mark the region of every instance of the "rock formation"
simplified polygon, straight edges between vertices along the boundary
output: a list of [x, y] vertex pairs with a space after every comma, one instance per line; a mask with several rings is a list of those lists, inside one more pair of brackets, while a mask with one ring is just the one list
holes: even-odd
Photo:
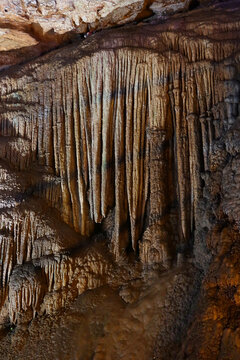
[[1, 31], [0, 50], [0, 70], [12, 65], [15, 65], [37, 57], [44, 53], [61, 45], [80, 38], [88, 32], [125, 24], [147, 18], [154, 14], [163, 18], [168, 15], [178, 12], [185, 11], [206, 2], [206, 0], [104, 0], [28, 0], [2, 0], [0, 4], [0, 27]]
[[[199, 359], [239, 359], [239, 291], [240, 171], [240, 9], [236, 0], [168, 18], [102, 31], [44, 55], [35, 60], [3, 71], [0, 78], [0, 281], [0, 323], [2, 327], [1, 355], [3, 359], [33, 359], [38, 335], [48, 343], [37, 358], [86, 359]], [[82, 340], [77, 353], [65, 350], [59, 355], [56, 343], [63, 342], [64, 336], [57, 329], [58, 339], [49, 341], [42, 330], [55, 321], [64, 322], [75, 317], [87, 319], [88, 329], [83, 326], [81, 331], [89, 333], [89, 340]], [[24, 14], [31, 10], [33, 17], [48, 14], [51, 3], [33, 2]], [[105, 1], [97, 14], [112, 9], [113, 3]], [[91, 23], [100, 21], [93, 6], [85, 16], [95, 16]], [[165, 5], [158, 1], [150, 5], [155, 13]], [[141, 6], [146, 8], [146, 1], [132, 1], [130, 6]], [[67, 8], [61, 12], [57, 1], [52, 6], [62, 17]], [[101, 327], [101, 331], [93, 330], [89, 324], [93, 321]], [[96, 320], [89, 315], [92, 301]], [[189, 1], [180, 2], [185, 10], [191, 5]], [[104, 298], [106, 294], [116, 305], [116, 309]], [[110, 306], [111, 320], [107, 319], [106, 306]], [[136, 336], [130, 345], [128, 331]], [[24, 15], [11, 12], [13, 20]], [[7, 332], [8, 323], [16, 331]], [[119, 15], [122, 23], [130, 19]], [[74, 348], [74, 336], [68, 343]], [[76, 308], [81, 302], [81, 316]]]
[[146, 0], [148, 1], [140, 0], [104, 0], [100, 1], [90, 0], [68, 0], [64, 1], [58, 0], [29, 0], [18, 1], [2, 0], [0, 7], [0, 23], [17, 27], [31, 31], [41, 37], [45, 37], [52, 38], [63, 35], [69, 32], [74, 31], [81, 33], [87, 32], [88, 28], [100, 28], [123, 24], [148, 15], [153, 11], [161, 15], [187, 10], [193, 2], [192, 0]]

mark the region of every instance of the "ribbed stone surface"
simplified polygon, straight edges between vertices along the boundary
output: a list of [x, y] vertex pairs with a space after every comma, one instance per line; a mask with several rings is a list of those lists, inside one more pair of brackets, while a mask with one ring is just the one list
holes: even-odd
[[[11, 359], [32, 359], [41, 333], [39, 359], [50, 353], [52, 358], [87, 359], [160, 359], [237, 359], [239, 346], [239, 288], [240, 172], [240, 117], [239, 99], [240, 95], [240, 12], [225, 4], [211, 12], [206, 9], [196, 10], [190, 15], [178, 15], [163, 23], [144, 24], [100, 32], [84, 40], [59, 49], [34, 61], [4, 72], [0, 80], [0, 322], [5, 331], [8, 323], [17, 325], [16, 332], [8, 333], [0, 343], [0, 355], [4, 360], [6, 350]], [[51, 336], [44, 332], [43, 317], [50, 325], [71, 322], [72, 326]], [[72, 311], [71, 304], [87, 297], [88, 303]], [[113, 301], [108, 314], [99, 304], [100, 297], [107, 307], [109, 295]], [[72, 354], [67, 351], [66, 340], [72, 345]], [[28, 329], [24, 336], [18, 335], [21, 329]], [[83, 326], [80, 336], [75, 324]], [[79, 346], [76, 355], [74, 342]], [[59, 347], [64, 354], [58, 355]]]

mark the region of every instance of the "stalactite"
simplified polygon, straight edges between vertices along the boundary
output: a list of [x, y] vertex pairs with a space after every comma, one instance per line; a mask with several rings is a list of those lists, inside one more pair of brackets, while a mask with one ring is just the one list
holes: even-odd
[[205, 114], [201, 114], [200, 118], [201, 128], [202, 137], [203, 147], [204, 168], [204, 169], [206, 172], [209, 168], [208, 164], [209, 152], [208, 134], [208, 128], [207, 119]]
[[201, 170], [201, 165], [200, 150], [199, 145], [197, 146], [194, 144], [199, 144], [198, 129], [197, 127], [198, 123], [198, 116], [195, 114], [189, 114], [187, 117], [188, 124], [189, 146], [189, 157], [190, 167], [191, 189], [191, 197], [193, 216], [193, 220], [197, 213], [197, 202], [200, 196], [201, 192], [201, 180], [200, 176]]
[[[203, 193], [202, 177], [206, 181], [209, 172], [216, 172], [220, 164], [227, 160], [227, 152], [232, 156], [237, 153], [237, 141], [232, 127], [239, 115], [239, 83], [236, 79], [236, 65], [240, 48], [237, 37], [219, 39], [217, 30], [238, 32], [232, 24], [210, 24], [208, 29], [185, 23], [186, 30], [179, 32], [171, 25], [151, 25], [156, 31], [136, 32], [130, 37], [123, 32], [115, 38], [109, 33], [109, 39], [96, 37], [100, 42], [94, 41], [56, 52], [30, 64], [21, 66], [21, 77], [15, 74], [3, 76], [0, 81], [0, 181], [0, 252], [1, 304], [7, 303], [12, 323], [18, 321], [18, 313], [42, 311], [50, 312], [59, 308], [85, 290], [107, 283], [113, 269], [103, 256], [79, 253], [79, 246], [94, 243], [96, 232], [101, 233], [117, 261], [131, 253], [145, 265], [169, 268], [176, 260], [178, 252], [184, 252], [194, 241], [196, 220]], [[235, 141], [228, 143], [221, 157], [218, 152], [224, 148], [220, 138], [224, 129]], [[19, 170], [24, 174], [25, 179], [18, 182]], [[105, 220], [109, 226], [105, 232]]]
[[[184, 122], [185, 118], [182, 118], [182, 109], [180, 97], [181, 92], [179, 86], [179, 80], [174, 80], [176, 88], [173, 89], [173, 94], [172, 100], [174, 104], [173, 106], [174, 110], [175, 133], [176, 139], [176, 164], [177, 168], [178, 190], [179, 201], [180, 215], [180, 221], [181, 227], [180, 237], [182, 237], [184, 242], [186, 243], [189, 237], [188, 202], [187, 196], [188, 198], [187, 180], [188, 176], [187, 169], [185, 163], [186, 162], [184, 152], [186, 148], [184, 133], [186, 136], [186, 130]], [[179, 69], [177, 73], [179, 73]]]
[[121, 58], [116, 60], [116, 78], [117, 88], [116, 93], [115, 116], [115, 125], [114, 142], [115, 166], [114, 170], [115, 174], [115, 223], [114, 232], [113, 247], [113, 251], [117, 258], [121, 255], [128, 245], [129, 239], [128, 227], [127, 220], [128, 222], [127, 203], [127, 197], [125, 185], [125, 164], [124, 160], [125, 156], [125, 138], [124, 134], [125, 124], [125, 120], [122, 109], [124, 108], [123, 94], [120, 92], [123, 87], [122, 80], [123, 82], [122, 75], [123, 75]]

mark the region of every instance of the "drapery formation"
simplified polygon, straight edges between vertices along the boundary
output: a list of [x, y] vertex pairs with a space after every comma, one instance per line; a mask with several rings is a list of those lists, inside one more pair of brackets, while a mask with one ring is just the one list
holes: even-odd
[[1, 133], [4, 137], [8, 136], [10, 140], [2, 144], [3, 155], [20, 170], [29, 170], [34, 163], [52, 175], [42, 179], [33, 187], [32, 191], [45, 198], [50, 205], [60, 210], [64, 221], [85, 237], [94, 233], [94, 223], [100, 223], [108, 214], [110, 209], [114, 209], [114, 234], [112, 240], [114, 252], [118, 256], [129, 246], [136, 251], [144, 229], [153, 222], [169, 228], [167, 232], [173, 232], [172, 225], [177, 223], [178, 230], [176, 242], [188, 242], [194, 226], [194, 219], [197, 209], [197, 200], [201, 192], [201, 171], [208, 170], [209, 155], [215, 135], [212, 108], [224, 102], [224, 93], [214, 91], [219, 85], [221, 74], [216, 71], [216, 66], [206, 62], [188, 64], [182, 56], [137, 50], [123, 49], [101, 52], [80, 58], [76, 63], [52, 69], [45, 75], [44, 67], [36, 70], [36, 81], [32, 75], [17, 81], [6, 82], [6, 91], [1, 93], [5, 111], [2, 115], [1, 126]]
[[[73, 260], [69, 254], [54, 259], [46, 258], [75, 247], [100, 231], [109, 243], [117, 261], [124, 252], [134, 251], [144, 264], [161, 264], [166, 268], [192, 243], [196, 226], [201, 220], [199, 216], [199, 199], [202, 199], [204, 182], [209, 171], [215, 172], [221, 162], [218, 155], [218, 147], [224, 146], [220, 140], [222, 133], [229, 131], [239, 115], [239, 83], [234, 79], [239, 69], [239, 42], [234, 38], [220, 41], [203, 32], [193, 40], [185, 34], [163, 31], [158, 34], [156, 25], [156, 33], [145, 35], [137, 33], [131, 38], [124, 36], [106, 40], [103, 44], [98, 34], [99, 44], [94, 43], [94, 51], [85, 44], [48, 55], [41, 60], [25, 65], [1, 79], [0, 102], [0, 175], [2, 183], [0, 233], [2, 305], [8, 295], [8, 286], [18, 294], [25, 282], [17, 284], [9, 279], [19, 265], [20, 273], [26, 262], [40, 259], [35, 265], [24, 272], [30, 288], [38, 293], [32, 300], [33, 307], [37, 307], [36, 296], [40, 296], [39, 304], [46, 291], [53, 291], [55, 280], [57, 291], [66, 286], [66, 281], [57, 281], [58, 274], [70, 271], [73, 276], [70, 281], [74, 284], [80, 260]], [[37, 228], [46, 227], [37, 207], [40, 198], [39, 206], [57, 210], [65, 224], [59, 223], [56, 230], [41, 231]], [[38, 292], [39, 274], [34, 267], [41, 267], [45, 284], [42, 291]], [[69, 234], [59, 238], [63, 225], [75, 229]], [[232, 23], [224, 25], [222, 31], [238, 31]], [[56, 213], [52, 210], [50, 230]], [[25, 180], [18, 180], [18, 169]], [[11, 315], [14, 320], [14, 314], [20, 309], [15, 309]]]

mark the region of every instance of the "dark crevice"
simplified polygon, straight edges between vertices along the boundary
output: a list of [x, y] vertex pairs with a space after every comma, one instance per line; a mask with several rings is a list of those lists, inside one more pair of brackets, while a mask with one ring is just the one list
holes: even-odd
[[198, 0], [192, 0], [190, 3], [189, 7], [189, 11], [191, 11], [199, 7], [200, 5], [200, 1]]

